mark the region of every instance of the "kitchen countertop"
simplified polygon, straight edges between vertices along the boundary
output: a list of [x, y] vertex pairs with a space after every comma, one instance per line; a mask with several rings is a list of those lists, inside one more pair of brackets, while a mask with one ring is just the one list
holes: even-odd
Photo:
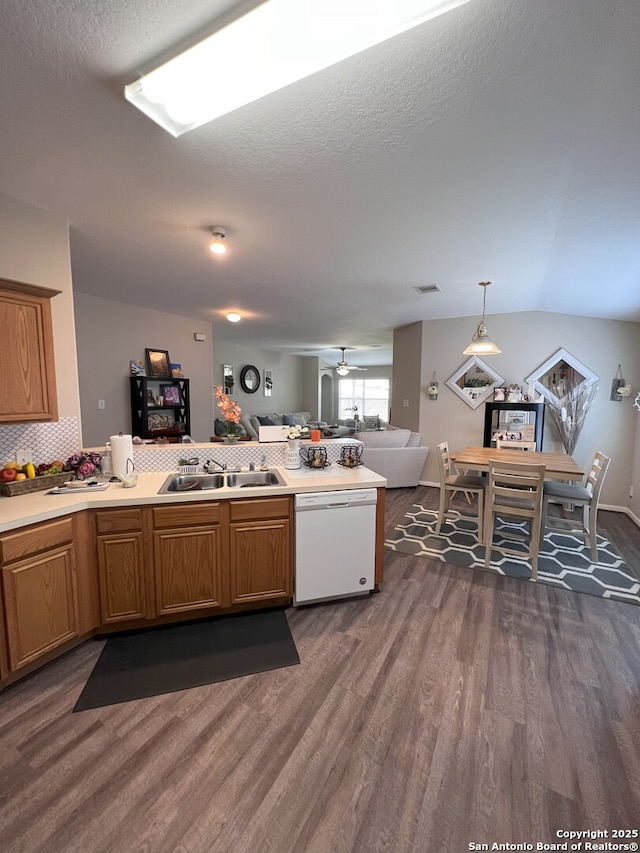
[[345, 489], [385, 487], [386, 479], [363, 466], [351, 470], [334, 464], [325, 469], [316, 471], [305, 468], [291, 470], [273, 466], [268, 470], [277, 470], [285, 483], [281, 486], [231, 488], [226, 486], [217, 490], [158, 494], [159, 489], [171, 474], [179, 475], [177, 471], [167, 471], [139, 474], [137, 486], [133, 488], [125, 488], [118, 483], [111, 483], [106, 490], [82, 493], [74, 492], [52, 495], [43, 490], [19, 496], [0, 497], [0, 533], [87, 509], [95, 509], [135, 505], [225, 500], [235, 498], [266, 497], [317, 491], [332, 491]]

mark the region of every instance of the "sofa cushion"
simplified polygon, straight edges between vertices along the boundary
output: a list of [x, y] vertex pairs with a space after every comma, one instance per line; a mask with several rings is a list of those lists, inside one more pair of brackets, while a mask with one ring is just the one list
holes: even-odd
[[283, 414], [282, 417], [283, 421], [283, 425], [292, 426], [296, 426], [295, 416], [291, 413], [287, 414]]
[[[411, 430], [407, 429], [392, 429], [394, 430], [374, 431], [366, 431], [357, 433], [355, 437], [362, 442], [367, 447], [380, 447], [397, 448], [406, 447], [411, 438], [412, 434]], [[419, 444], [419, 433], [417, 439]]]
[[264, 416], [258, 415], [257, 418], [258, 421], [261, 426], [271, 426], [275, 425], [273, 420], [268, 416]]
[[420, 446], [421, 438], [420, 433], [416, 432], [411, 432], [411, 435], [407, 443], [406, 447], [415, 447]]
[[258, 439], [258, 432], [252, 427], [250, 416], [244, 413], [242, 413], [240, 417], [240, 423], [244, 428], [248, 436], [252, 439]]
[[377, 416], [363, 416], [361, 420], [362, 420], [362, 428], [367, 431], [372, 430], [376, 430], [380, 429], [380, 417], [376, 415]]
[[308, 417], [310, 417], [310, 412], [295, 412], [294, 415], [295, 420], [295, 424], [301, 426], [308, 426]]

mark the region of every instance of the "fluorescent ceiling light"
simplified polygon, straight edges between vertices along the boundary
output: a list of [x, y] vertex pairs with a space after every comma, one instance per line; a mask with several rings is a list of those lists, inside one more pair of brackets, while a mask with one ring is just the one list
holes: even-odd
[[464, 3], [469, 0], [269, 0], [170, 61], [125, 87], [125, 98], [175, 137], [418, 25]]

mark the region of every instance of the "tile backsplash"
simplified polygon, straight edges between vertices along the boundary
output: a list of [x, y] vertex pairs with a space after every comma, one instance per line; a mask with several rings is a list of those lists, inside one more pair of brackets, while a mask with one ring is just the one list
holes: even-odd
[[15, 451], [19, 449], [31, 449], [32, 459], [37, 465], [43, 462], [49, 462], [56, 458], [64, 460], [80, 449], [80, 437], [78, 419], [74, 417], [62, 418], [56, 422], [0, 425], [0, 466], [7, 461], [15, 458]]

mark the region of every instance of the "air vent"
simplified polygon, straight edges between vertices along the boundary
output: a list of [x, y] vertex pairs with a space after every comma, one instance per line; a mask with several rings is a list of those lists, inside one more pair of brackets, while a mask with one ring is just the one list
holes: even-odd
[[428, 284], [426, 285], [418, 286], [414, 288], [417, 292], [421, 294], [425, 294], [435, 292], [440, 292], [441, 288], [436, 284]]

